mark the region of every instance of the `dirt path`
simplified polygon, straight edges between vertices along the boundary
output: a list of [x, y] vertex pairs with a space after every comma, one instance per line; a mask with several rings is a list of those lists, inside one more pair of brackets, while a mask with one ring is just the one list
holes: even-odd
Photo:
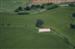
[[51, 29], [53, 30], [54, 34], [61, 38], [62, 40], [63, 38], [63, 40], [67, 45], [73, 47], [71, 48], [75, 49], [75, 45], [72, 44], [74, 43], [72, 43], [70, 38], [69, 40], [70, 37], [64, 34], [59, 32], [59, 30], [57, 30], [52, 27]]

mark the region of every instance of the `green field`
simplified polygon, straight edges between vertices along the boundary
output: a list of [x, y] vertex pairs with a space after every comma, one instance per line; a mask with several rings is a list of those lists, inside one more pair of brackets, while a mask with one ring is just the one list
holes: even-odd
[[[73, 47], [65, 43], [67, 42], [64, 42], [63, 37], [68, 37], [68, 38], [73, 45], [75, 45], [75, 29], [71, 29], [69, 25], [72, 23], [75, 23], [71, 21], [73, 20], [72, 19], [71, 15], [74, 11], [75, 13], [75, 7], [61, 7], [51, 10], [36, 14], [24, 15], [18, 15], [7, 12], [0, 12], [0, 49], [2, 48], [3, 49], [8, 49], [6, 48], [12, 49], [10, 48], [16, 49], [20, 49], [18, 48], [23, 49], [21, 48], [26, 49], [73, 49]], [[35, 23], [37, 19], [41, 19], [45, 22], [44, 26], [46, 27], [50, 27], [54, 29], [55, 30], [48, 33], [39, 33], [37, 28], [35, 27]], [[12, 6], [11, 8], [8, 10], [11, 10]], [[3, 10], [3, 5], [2, 8]], [[15, 5], [14, 7], [16, 7]]]
[[24, 6], [29, 3], [29, 0], [0, 0], [0, 12], [13, 12], [13, 10], [20, 6]]

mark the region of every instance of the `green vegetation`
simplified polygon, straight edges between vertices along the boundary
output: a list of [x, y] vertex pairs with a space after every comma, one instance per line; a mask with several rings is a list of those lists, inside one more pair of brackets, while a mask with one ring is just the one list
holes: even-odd
[[74, 7], [75, 7], [75, 3], [70, 3], [69, 6]]
[[26, 12], [20, 12], [16, 14], [20, 15], [28, 15], [30, 13]]
[[1, 11], [4, 12], [2, 11], [8, 12], [12, 12], [17, 8], [20, 6], [24, 6], [30, 1], [28, 0], [0, 0], [0, 13]]
[[75, 29], [75, 24], [72, 24], [70, 25], [72, 29]]
[[53, 4], [53, 5], [48, 6], [47, 9], [48, 10], [54, 9], [58, 7], [58, 6]]
[[36, 27], [41, 28], [43, 28], [43, 24], [44, 24], [43, 20], [39, 19], [38, 19], [36, 23]]
[[[36, 14], [26, 15], [20, 16], [22, 15], [17, 15], [9, 13], [0, 13], [0, 48], [25, 48], [36, 49], [34, 48], [39, 49], [37, 48], [42, 49], [44, 48], [45, 49], [71, 49], [74, 47], [69, 45], [65, 42], [67, 42], [69, 43], [69, 42], [73, 45], [75, 45], [75, 30], [70, 28], [69, 25], [71, 22], [72, 24], [71, 17], [72, 13], [75, 12], [75, 8], [73, 7], [60, 7], [58, 8], [57, 8], [53, 10], [47, 11], [40, 13]], [[38, 33], [38, 31], [35, 26], [35, 22], [37, 19], [41, 19], [45, 21], [45, 22], [44, 26], [49, 27], [55, 30], [51, 31], [53, 32], [47, 33]], [[65, 37], [67, 36], [68, 39], [65, 38], [67, 40], [65, 41], [64, 41], [64, 37]]]
[[[24, 7], [19, 7], [14, 11], [17, 12], [18, 14], [19, 15], [27, 15], [28, 13], [32, 14], [37, 13], [39, 13], [43, 11], [54, 9], [58, 7], [58, 5], [51, 3], [48, 3], [39, 5], [31, 4], [31, 6], [28, 5]], [[20, 12], [19, 14], [18, 12]], [[25, 12], [25, 13], [24, 14], [24, 12]]]
[[73, 12], [72, 17], [75, 17], [75, 13], [74, 14]]
[[[19, 0], [21, 2], [18, 2], [18, 0], [13, 0], [14, 1], [10, 0], [0, 0], [1, 2], [0, 7], [1, 5], [0, 12], [0, 49], [8, 49], [6, 48], [11, 49], [13, 48], [14, 49], [22, 48], [27, 49], [71, 49], [75, 48], [75, 29], [72, 29], [70, 25], [70, 24], [74, 24], [75, 22], [75, 18], [71, 17], [75, 15], [72, 13], [75, 13], [75, 7], [70, 7], [72, 6], [68, 7], [59, 7], [52, 10], [47, 10], [47, 11], [34, 14], [24, 15], [22, 14], [29, 14], [24, 12], [25, 11], [22, 11], [20, 6], [25, 4], [26, 3], [25, 1], [27, 0]], [[44, 21], [44, 26], [46, 27], [50, 27], [52, 31], [48, 33], [39, 33], [38, 30], [35, 25], [36, 24], [36, 20], [37, 20], [40, 19]], [[20, 14], [20, 15], [15, 14], [14, 11], [12, 14], [12, 10], [13, 12], [14, 10]], [[41, 5], [41, 8], [45, 8], [44, 5]], [[17, 8], [21, 11], [20, 12], [17, 10], [14, 9], [18, 9]], [[51, 5], [52, 4], [47, 4], [47, 6]], [[15, 1], [18, 3], [13, 3]], [[3, 6], [2, 3], [2, 2], [4, 2]], [[43, 24], [42, 22], [41, 26]], [[25, 10], [27, 9], [22, 9]], [[19, 13], [22, 12], [24, 13]], [[39, 7], [38, 5], [37, 7]], [[8, 12], [9, 10], [10, 12]], [[2, 11], [4, 12], [1, 12]]]
[[28, 11], [31, 10], [31, 7], [26, 6], [28, 7], [25, 8], [23, 9]]

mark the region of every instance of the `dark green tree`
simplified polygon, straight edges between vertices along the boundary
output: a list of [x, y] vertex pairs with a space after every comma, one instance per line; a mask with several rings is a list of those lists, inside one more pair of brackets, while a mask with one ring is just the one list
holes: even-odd
[[47, 10], [49, 10], [54, 9], [58, 7], [58, 5], [54, 5], [56, 4], [49, 6], [48, 5]]
[[19, 12], [20, 11], [24, 9], [22, 7], [18, 7]]
[[74, 3], [70, 3], [69, 6], [74, 7], [75, 7], [75, 4]]
[[35, 5], [31, 5], [31, 7], [32, 9], [36, 7]]
[[41, 5], [32, 5], [31, 8], [33, 9], [37, 9], [41, 7]]
[[43, 20], [39, 19], [36, 21], [36, 27], [42, 28], [43, 26], [42, 25], [44, 24]]
[[73, 12], [72, 17], [75, 17], [75, 13], [74, 14]]
[[24, 10], [31, 10], [31, 7], [26, 6], [28, 7], [24, 8]]
[[75, 25], [74, 24], [70, 24], [70, 27], [73, 29], [75, 29]]
[[13, 12], [19, 12], [19, 10], [17, 9]]
[[35, 5], [36, 8], [40, 8], [42, 6], [38, 5]]
[[22, 7], [18, 7], [15, 11], [16, 12], [23, 11], [23, 8]]
[[48, 3], [45, 5], [49, 6], [53, 4], [54, 3]]
[[40, 6], [41, 9], [44, 9], [45, 7], [44, 3], [43, 5]]

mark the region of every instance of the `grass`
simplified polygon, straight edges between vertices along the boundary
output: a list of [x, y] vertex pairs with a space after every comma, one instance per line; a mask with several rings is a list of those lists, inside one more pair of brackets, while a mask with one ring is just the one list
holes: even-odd
[[11, 12], [12, 11], [13, 13], [14, 9], [18, 9], [16, 8], [20, 6], [24, 6], [30, 1], [28, 0], [0, 0], [0, 12]]
[[[75, 7], [59, 7], [59, 8], [44, 12], [36, 14], [26, 15], [22, 16], [9, 13], [0, 13], [0, 41], [0, 48], [6, 48], [4, 49], [9, 48], [23, 48], [28, 49], [26, 48], [31, 49], [72, 49], [72, 47], [66, 44], [62, 38], [58, 36], [55, 32], [60, 33], [59, 34], [59, 35], [61, 34], [65, 34], [63, 35], [68, 36], [69, 40], [70, 38], [71, 43], [75, 45], [75, 38], [74, 40], [75, 34], [75, 30], [69, 28], [69, 24], [72, 22], [71, 19], [71, 15], [74, 11], [75, 13]], [[51, 27], [56, 31], [54, 32], [55, 31], [53, 31], [49, 33], [40, 33], [39, 35], [38, 31], [35, 26], [35, 23], [37, 19], [41, 19], [45, 22], [44, 26], [47, 27]], [[1, 25], [1, 24], [5, 24], [3, 25]], [[11, 25], [6, 25], [9, 24]]]

